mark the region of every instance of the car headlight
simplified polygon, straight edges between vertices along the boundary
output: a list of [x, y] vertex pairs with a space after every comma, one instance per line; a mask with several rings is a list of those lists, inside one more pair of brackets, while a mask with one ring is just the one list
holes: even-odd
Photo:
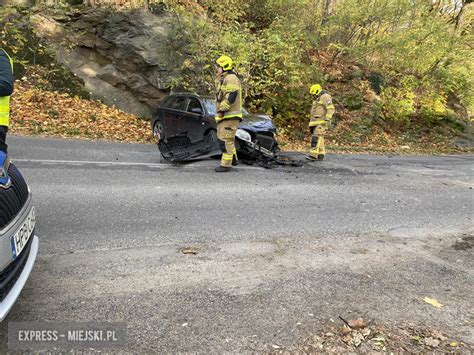
[[244, 141], [251, 142], [251, 135], [246, 131], [242, 129], [237, 129], [236, 134], [236, 136], [240, 139]]

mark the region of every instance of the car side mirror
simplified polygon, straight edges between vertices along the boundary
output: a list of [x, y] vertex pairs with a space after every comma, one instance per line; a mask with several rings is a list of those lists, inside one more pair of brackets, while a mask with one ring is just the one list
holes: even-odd
[[192, 113], [197, 114], [198, 114], [202, 115], [203, 113], [202, 109], [200, 108], [192, 108], [191, 111]]

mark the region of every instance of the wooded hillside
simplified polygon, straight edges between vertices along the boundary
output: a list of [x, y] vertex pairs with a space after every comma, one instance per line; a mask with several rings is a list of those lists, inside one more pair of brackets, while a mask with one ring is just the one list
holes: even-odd
[[[72, 4], [76, 13], [91, 7], [109, 8], [111, 12], [146, 11], [155, 14], [169, 13], [173, 16], [168, 35], [169, 60], [178, 68], [166, 85], [169, 90], [189, 90], [210, 94], [214, 88], [214, 74], [213, 61], [222, 53], [233, 57], [237, 64], [237, 70], [245, 85], [246, 104], [250, 109], [267, 112], [273, 116], [283, 136], [298, 140], [304, 138], [311, 99], [308, 92], [310, 84], [320, 83], [333, 94], [336, 110], [334, 136], [339, 142], [356, 145], [384, 144], [394, 140], [394, 145], [423, 140], [435, 144], [460, 137], [461, 145], [469, 147], [471, 119], [474, 106], [473, 77], [474, 68], [473, 33], [474, 7], [473, 1], [450, 0], [425, 1], [393, 0], [213, 0], [112, 1], [88, 1], [85, 5], [79, 0], [70, 0], [68, 6], [62, 3], [48, 5], [64, 9]], [[22, 53], [21, 35], [14, 32], [3, 15], [1, 44]]]

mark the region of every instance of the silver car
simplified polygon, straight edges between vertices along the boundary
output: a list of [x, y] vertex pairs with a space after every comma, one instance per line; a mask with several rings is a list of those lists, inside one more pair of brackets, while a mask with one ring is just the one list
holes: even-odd
[[29, 188], [18, 169], [7, 159], [0, 160], [0, 322], [4, 319], [14, 304], [27, 281], [37, 256], [39, 241], [35, 233], [35, 224], [36, 220], [35, 209], [32, 204], [32, 195]]

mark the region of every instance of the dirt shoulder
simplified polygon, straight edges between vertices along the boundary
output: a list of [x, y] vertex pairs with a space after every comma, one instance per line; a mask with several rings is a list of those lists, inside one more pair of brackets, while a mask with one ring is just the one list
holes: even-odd
[[[459, 340], [459, 337], [450, 335], [437, 330], [411, 324], [399, 325], [390, 325], [368, 324], [361, 318], [353, 320], [331, 320], [334, 324], [328, 326], [326, 330], [317, 335], [309, 337], [298, 350], [306, 352], [311, 352], [320, 351], [332, 353], [356, 352], [363, 353], [383, 352], [396, 353], [401, 353], [405, 352], [414, 353], [440, 352], [443, 353], [472, 353], [474, 349], [471, 345]], [[341, 326], [336, 326], [336, 323], [344, 324]], [[274, 345], [273, 348], [278, 348], [278, 345]]]

